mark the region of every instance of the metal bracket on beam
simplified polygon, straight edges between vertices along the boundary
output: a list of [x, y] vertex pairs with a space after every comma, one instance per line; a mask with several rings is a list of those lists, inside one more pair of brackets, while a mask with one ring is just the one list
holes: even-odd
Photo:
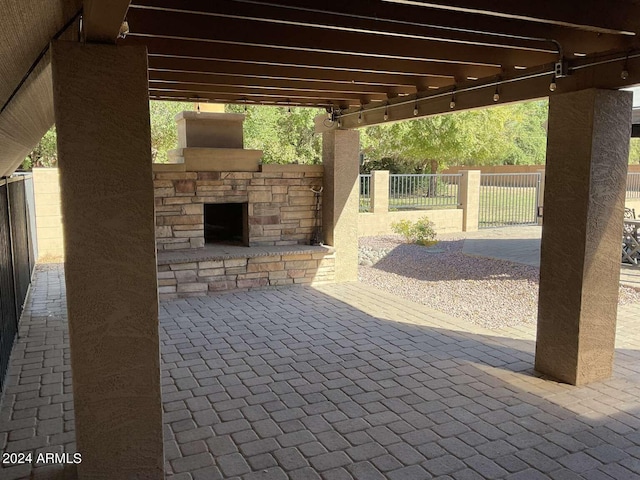
[[569, 70], [568, 60], [567, 62], [564, 58], [554, 64], [554, 73], [556, 78], [561, 78], [569, 76], [570, 73]]

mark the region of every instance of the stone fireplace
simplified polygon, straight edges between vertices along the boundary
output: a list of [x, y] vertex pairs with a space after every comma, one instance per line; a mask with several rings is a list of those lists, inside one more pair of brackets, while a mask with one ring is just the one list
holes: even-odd
[[154, 179], [156, 210], [156, 242], [158, 253], [160, 293], [167, 297], [241, 288], [330, 281], [333, 274], [333, 252], [330, 248], [310, 245], [314, 230], [320, 227], [316, 214], [316, 200], [313, 190], [323, 185], [323, 169], [322, 165], [260, 165], [261, 151], [244, 149], [242, 126], [244, 115], [206, 112], [182, 112], [176, 116], [179, 147], [169, 152], [170, 164], [154, 164]]
[[[159, 251], [203, 247], [207, 236], [216, 228], [215, 217], [210, 216], [209, 231], [205, 231], [205, 209], [210, 209], [211, 214], [227, 215], [223, 211], [235, 212], [224, 217], [242, 223], [242, 239], [235, 241], [247, 246], [253, 246], [309, 244], [316, 224], [315, 214], [316, 210], [315, 197], [311, 189], [322, 186], [323, 168], [319, 165], [263, 165], [259, 162], [262, 151], [243, 149], [242, 126], [244, 115], [235, 114], [183, 112], [177, 116], [179, 148], [168, 153], [172, 163], [154, 165], [157, 246]], [[210, 138], [206, 134], [208, 128], [215, 132]], [[215, 129], [219, 123], [221, 132]], [[232, 207], [242, 203], [244, 207]], [[222, 204], [230, 206], [218, 208]]]

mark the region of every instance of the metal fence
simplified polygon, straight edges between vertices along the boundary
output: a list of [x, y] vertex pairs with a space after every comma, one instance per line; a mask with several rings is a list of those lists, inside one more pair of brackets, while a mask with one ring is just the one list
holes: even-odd
[[359, 212], [370, 212], [371, 196], [371, 174], [361, 174], [359, 178]]
[[640, 173], [628, 173], [627, 179], [626, 192], [626, 198], [640, 198]]
[[11, 351], [18, 328], [18, 323], [28, 291], [35, 262], [34, 249], [31, 232], [29, 208], [34, 202], [25, 192], [25, 182], [31, 181], [31, 177], [23, 175], [0, 181], [0, 393], [3, 389], [5, 376]]
[[515, 225], [527, 225], [536, 224], [538, 219], [538, 204], [541, 173], [522, 173], [518, 174], [481, 174], [479, 209], [479, 228]]
[[459, 190], [461, 174], [426, 174], [422, 175], [406, 174], [394, 174], [390, 176], [389, 209], [412, 209], [457, 208], [459, 204]]

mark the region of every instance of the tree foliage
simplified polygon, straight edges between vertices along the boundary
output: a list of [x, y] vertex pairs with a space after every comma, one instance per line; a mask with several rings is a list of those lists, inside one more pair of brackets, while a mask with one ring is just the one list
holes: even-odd
[[247, 106], [246, 111], [243, 105], [226, 105], [226, 112], [247, 114], [244, 124], [244, 138], [245, 148], [263, 150], [263, 163], [269, 163], [288, 164], [292, 163], [307, 164], [316, 164], [321, 162], [321, 135], [315, 133], [314, 118], [324, 111], [319, 109], [291, 107], [292, 108], [261, 106]]
[[[177, 147], [177, 132], [175, 120], [175, 115], [182, 111], [194, 109], [194, 103], [150, 101], [151, 148], [153, 161], [162, 163], [167, 161], [167, 151]], [[44, 136], [34, 149], [25, 159], [22, 165], [23, 170], [29, 170], [33, 167], [57, 167], [56, 131], [54, 125]]]
[[[456, 113], [369, 127], [361, 129], [361, 147], [364, 160], [363, 172], [378, 169], [389, 170], [393, 173], [429, 173], [457, 164], [470, 166], [512, 164], [544, 164], [546, 151], [546, 133], [548, 102], [543, 100]], [[245, 148], [263, 150], [263, 163], [288, 163], [315, 164], [321, 162], [321, 135], [314, 133], [314, 117], [324, 112], [320, 109], [255, 106], [227, 105], [226, 111], [247, 114], [244, 124]], [[167, 161], [167, 151], [177, 147], [177, 131], [174, 118], [177, 113], [195, 108], [192, 103], [164, 102], [151, 101], [150, 105], [152, 153], [155, 162]], [[55, 128], [51, 128], [25, 160], [22, 168], [29, 169], [33, 166], [55, 166], [57, 161]], [[629, 163], [640, 163], [640, 139], [632, 139]]]
[[167, 151], [177, 148], [177, 132], [175, 116], [182, 111], [194, 111], [194, 103], [173, 102], [165, 101], [150, 101], [150, 108], [151, 138], [152, 157], [154, 162], [164, 163], [168, 160]]
[[511, 164], [544, 164], [546, 148], [547, 101], [537, 101], [430, 117], [392, 124], [369, 127], [363, 130], [362, 143], [364, 158], [363, 170], [367, 171], [382, 167], [387, 167], [397, 173], [432, 172], [453, 164], [470, 165]]
[[47, 132], [36, 146], [27, 156], [23, 162], [22, 167], [25, 170], [29, 170], [34, 167], [53, 167], [57, 166], [57, 150], [55, 125]]
[[630, 153], [629, 164], [640, 164], [640, 138], [632, 138], [630, 146]]

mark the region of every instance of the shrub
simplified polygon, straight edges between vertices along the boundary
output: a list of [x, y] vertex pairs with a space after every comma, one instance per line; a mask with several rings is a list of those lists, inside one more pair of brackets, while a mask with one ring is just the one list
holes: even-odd
[[405, 219], [398, 222], [394, 222], [391, 226], [393, 231], [397, 234], [403, 235], [408, 243], [415, 243], [419, 245], [428, 246], [433, 245], [437, 243], [436, 237], [436, 233], [434, 229], [434, 223], [429, 220], [428, 217], [425, 216], [414, 222]]

